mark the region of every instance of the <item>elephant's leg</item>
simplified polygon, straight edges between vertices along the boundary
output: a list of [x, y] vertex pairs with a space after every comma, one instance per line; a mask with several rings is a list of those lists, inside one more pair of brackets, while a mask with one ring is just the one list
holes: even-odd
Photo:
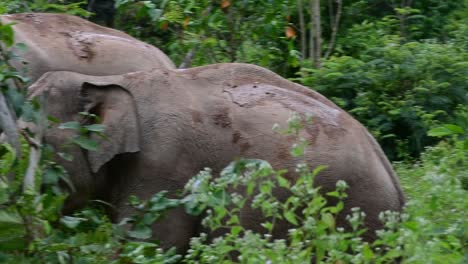
[[[166, 180], [177, 178], [170, 170], [170, 167], [162, 167], [138, 170], [134, 168], [150, 168], [150, 166], [141, 166], [141, 160], [139, 155], [130, 155], [120, 155], [113, 160], [105, 181], [109, 183], [101, 189], [111, 189], [108, 201], [115, 206], [112, 215], [113, 220], [117, 222], [138, 213], [134, 208], [128, 205], [129, 198], [132, 194], [143, 200], [149, 200], [155, 194], [161, 191], [168, 191], [168, 198], [174, 198], [179, 196], [175, 195], [181, 191], [185, 182], [179, 183], [172, 180]], [[197, 230], [198, 222], [196, 218], [186, 214], [183, 208], [176, 208], [168, 211], [164, 214], [163, 218], [152, 225], [153, 234], [152, 238], [160, 241], [162, 247], [166, 249], [176, 246], [179, 252], [184, 252], [187, 250], [191, 237], [197, 234]], [[167, 178], [156, 177], [154, 171], [159, 172]], [[165, 164], [172, 164], [169, 162], [162, 162]], [[138, 174], [140, 177], [133, 176]]]
[[[166, 212], [163, 217], [152, 225], [152, 239], [160, 241], [160, 246], [164, 249], [168, 249], [172, 247], [176, 247], [178, 253], [184, 253], [188, 250], [191, 237], [197, 235], [198, 229], [198, 222], [196, 218], [185, 213], [183, 208], [175, 208]], [[115, 217], [116, 222], [120, 222], [123, 218], [129, 217], [137, 213], [135, 209], [127, 205], [122, 205], [117, 207], [118, 214], [116, 218]], [[129, 225], [127, 228], [131, 228]]]
[[185, 213], [183, 208], [177, 208], [169, 211], [164, 217], [164, 218], [154, 224], [152, 228], [153, 232], [153, 237], [161, 241], [161, 248], [167, 249], [176, 246], [178, 253], [185, 253], [188, 249], [190, 240], [193, 236], [197, 235], [198, 229], [198, 222], [196, 218]]

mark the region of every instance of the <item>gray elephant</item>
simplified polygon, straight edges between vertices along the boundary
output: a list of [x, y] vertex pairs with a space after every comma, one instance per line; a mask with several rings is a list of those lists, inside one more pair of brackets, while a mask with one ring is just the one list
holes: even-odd
[[[384, 210], [400, 211], [404, 203], [404, 197], [397, 178], [389, 163], [376, 141], [360, 123], [321, 95], [302, 86], [286, 80], [263, 68], [245, 64], [218, 64], [185, 70], [156, 70], [149, 72], [138, 72], [112, 76], [92, 76], [69, 72], [51, 72], [46, 74], [30, 88], [31, 98], [48, 91], [48, 114], [65, 121], [79, 120], [79, 112], [88, 111], [101, 117], [107, 139], [95, 138], [101, 144], [98, 151], [87, 152], [77, 148], [70, 151], [75, 157], [73, 162], [62, 162], [70, 174], [77, 191], [71, 195], [66, 205], [68, 209], [80, 208], [89, 198], [102, 199], [116, 206], [115, 220], [128, 216], [132, 210], [126, 205], [129, 195], [135, 194], [144, 199], [161, 190], [168, 190], [171, 195], [182, 189], [188, 180], [206, 166], [218, 172], [236, 157], [256, 158], [266, 160], [276, 169], [289, 169], [288, 178], [293, 181], [298, 177], [293, 170], [298, 160], [288, 153], [293, 140], [273, 131], [272, 127], [275, 123], [285, 128], [291, 112], [314, 115], [313, 124], [307, 124], [301, 136], [307, 139], [313, 147], [303, 158], [312, 167], [323, 165], [329, 166], [315, 180], [325, 190], [334, 189], [337, 180], [345, 180], [350, 187], [345, 205], [347, 211], [353, 207], [360, 207], [367, 215], [365, 223], [371, 239], [374, 231], [382, 227], [377, 215]], [[182, 250], [187, 248], [190, 237], [196, 234], [199, 221], [184, 213], [182, 209], [173, 209], [165, 220], [152, 228], [156, 237], [160, 239], [164, 247], [175, 246]], [[44, 140], [58, 149], [72, 135], [72, 131], [49, 128]], [[246, 208], [241, 214], [241, 221], [244, 227], [260, 231], [258, 212]], [[287, 225], [281, 226], [275, 232], [276, 237], [286, 237]], [[277, 192], [278, 198], [286, 198], [287, 192]]]
[[28, 65], [23, 64], [21, 60], [12, 60], [12, 65], [24, 75], [29, 77], [34, 81], [47, 72], [61, 70], [101, 76], [106, 75], [124, 74], [130, 72], [151, 70], [156, 68], [167, 69], [175, 69], [173, 62], [161, 51], [155, 47], [140, 41], [120, 31], [100, 26], [78, 17], [64, 14], [26, 13], [25, 14], [0, 15], [0, 21], [5, 24], [14, 23], [13, 27], [15, 34], [15, 43], [24, 43], [27, 47], [26, 51], [15, 49], [15, 51]]

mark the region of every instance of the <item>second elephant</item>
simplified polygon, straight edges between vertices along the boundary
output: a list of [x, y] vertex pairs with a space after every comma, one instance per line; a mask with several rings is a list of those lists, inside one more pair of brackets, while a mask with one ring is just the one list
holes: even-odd
[[105, 75], [123, 74], [130, 72], [157, 69], [175, 69], [173, 62], [159, 49], [136, 39], [120, 31], [100, 26], [78, 17], [64, 14], [30, 13], [21, 14], [1, 15], [0, 20], [3, 24], [14, 23], [13, 27], [15, 34], [15, 42], [26, 44], [26, 51], [20, 50], [14, 50], [27, 64], [23, 64], [19, 59], [10, 61], [16, 69], [20, 71], [23, 76], [28, 76], [34, 81], [48, 71], [71, 71], [98, 76]]

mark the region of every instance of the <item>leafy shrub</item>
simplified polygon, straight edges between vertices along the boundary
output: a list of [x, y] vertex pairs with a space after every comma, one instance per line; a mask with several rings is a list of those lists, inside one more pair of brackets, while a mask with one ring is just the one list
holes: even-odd
[[445, 141], [434, 147], [429, 148], [421, 157], [421, 162], [414, 164], [401, 164], [397, 166], [397, 171], [400, 176], [404, 189], [408, 196], [408, 202], [405, 212], [408, 218], [402, 224], [402, 231], [399, 239], [403, 240], [406, 255], [405, 259], [407, 263], [425, 263], [425, 260], [430, 260], [434, 263], [464, 263], [467, 259], [464, 249], [467, 245], [466, 229], [467, 221], [465, 216], [468, 205], [468, 159], [466, 155], [468, 148], [465, 141], [449, 142]]
[[84, 8], [87, 2], [86, 0], [73, 0], [69, 1], [59, 0], [48, 0], [50, 1], [42, 0], [27, 1], [17, 0], [3, 0], [0, 4], [0, 14], [9, 13], [32, 12], [50, 12], [63, 13], [85, 17], [89, 17], [93, 14], [89, 12]]
[[[243, 160], [233, 163], [221, 173], [221, 177], [213, 178], [209, 170], [202, 171], [187, 184], [185, 196], [170, 201], [164, 197], [164, 193], [157, 194], [151, 199], [151, 206], [146, 206], [146, 202], [133, 200], [133, 204], [140, 209], [141, 215], [161, 213], [175, 203], [185, 206], [188, 212], [196, 214], [206, 211], [208, 216], [202, 221], [208, 229], [227, 228], [228, 233], [214, 239], [204, 233], [192, 239], [191, 246], [184, 258], [184, 263], [232, 263], [236, 257], [242, 263], [305, 263], [314, 258], [315, 263], [391, 263], [398, 259], [404, 263], [461, 263], [464, 257], [463, 248], [467, 246], [464, 231], [466, 223], [464, 216], [468, 198], [467, 192], [463, 188], [461, 179], [467, 176], [468, 162], [465, 154], [466, 148], [459, 141], [455, 143], [447, 142], [430, 149], [422, 157], [421, 163], [414, 165], [403, 163], [397, 166], [404, 188], [408, 195], [408, 204], [402, 217], [392, 213], [381, 214], [387, 223], [385, 229], [379, 232], [377, 241], [370, 245], [359, 238], [361, 222], [364, 216], [356, 210], [349, 219], [356, 230], [348, 233], [335, 226], [334, 217], [342, 205], [327, 207], [317, 188], [312, 187], [315, 172], [311, 172], [300, 166], [303, 175], [297, 183], [292, 185], [280, 176], [283, 172], [274, 172], [266, 162], [255, 160]], [[11, 263], [29, 263], [33, 262], [62, 263], [76, 262], [83, 263], [174, 263], [182, 259], [173, 250], [165, 251], [152, 242], [140, 242], [126, 239], [125, 231], [120, 224], [113, 224], [99, 211], [86, 209], [71, 216], [57, 216], [57, 211], [48, 209], [41, 214], [45, 234], [27, 247], [23, 244], [16, 244], [16, 252], [2, 246], [0, 260]], [[274, 240], [268, 233], [263, 235], [241, 228], [239, 221], [239, 209], [249, 205], [260, 209], [266, 217], [263, 226], [270, 231], [278, 219], [284, 219], [294, 226], [285, 240]], [[0, 239], [24, 236], [21, 221], [3, 214], [0, 218], [3, 229]], [[292, 189], [293, 194], [286, 202], [278, 202], [271, 192], [274, 185]], [[328, 194], [344, 198], [345, 184], [339, 182], [337, 191]], [[246, 193], [229, 193], [225, 190], [230, 186], [245, 187]], [[305, 205], [304, 214], [296, 214], [295, 207]], [[31, 208], [25, 206], [33, 200], [27, 200], [16, 207]], [[137, 216], [134, 223], [143, 217]], [[3, 245], [13, 246], [11, 242]], [[156, 212], [150, 208], [159, 208]]]
[[415, 156], [423, 150], [425, 146], [433, 144], [437, 141], [427, 136], [427, 131], [436, 124], [453, 122], [456, 111], [465, 111], [468, 104], [468, 52], [454, 44], [443, 44], [431, 42], [412, 42], [400, 44], [391, 38], [378, 40], [386, 45], [370, 48], [362, 52], [358, 58], [345, 56], [333, 57], [327, 61], [323, 62], [323, 67], [319, 69], [312, 69], [305, 66], [301, 71], [301, 76], [298, 80], [320, 92], [348, 111], [366, 126], [378, 139], [388, 156], [393, 159], [402, 158], [407, 154]]
[[[281, 72], [288, 72], [288, 66], [285, 60], [297, 66], [297, 55], [294, 48], [294, 39], [286, 39], [284, 31], [289, 22], [287, 18], [296, 11], [292, 0], [223, 1], [216, 2], [205, 0], [140, 1], [121, 0], [116, 2], [117, 11], [116, 26], [121, 29], [162, 49], [179, 65], [186, 59], [188, 54], [192, 53], [191, 65], [201, 65], [224, 62], [241, 62], [254, 63]], [[258, 10], [262, 10], [260, 16]]]

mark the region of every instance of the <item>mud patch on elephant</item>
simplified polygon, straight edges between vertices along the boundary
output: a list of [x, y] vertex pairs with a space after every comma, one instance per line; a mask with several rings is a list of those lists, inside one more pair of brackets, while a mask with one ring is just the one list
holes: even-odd
[[220, 126], [223, 128], [227, 128], [231, 127], [232, 123], [232, 122], [229, 116], [229, 113], [227, 108], [220, 108], [218, 113], [212, 115], [212, 118], [215, 125]]
[[309, 145], [313, 145], [316, 141], [318, 136], [319, 136], [320, 130], [318, 123], [314, 123], [310, 124], [306, 124], [305, 127], [306, 137], [304, 137], [308, 140], [309, 144]]
[[241, 144], [240, 145], [240, 152], [241, 154], [245, 154], [247, 150], [248, 150], [252, 147], [250, 143], [246, 142], [245, 142]]
[[235, 144], [241, 139], [241, 134], [240, 132], [236, 130], [232, 135], [232, 143]]
[[277, 157], [280, 160], [287, 160], [291, 158], [290, 149], [286, 146], [283, 145], [278, 148]]
[[73, 54], [80, 59], [90, 61], [94, 58], [95, 54], [92, 48], [93, 46], [93, 42], [91, 38], [91, 37], [85, 35], [80, 33], [81, 32], [61, 32], [61, 34], [67, 37], [67, 43], [68, 47], [72, 50]]
[[41, 24], [43, 21], [39, 18], [37, 14], [28, 13], [26, 14], [17, 14], [9, 15], [14, 19], [18, 21], [23, 21], [32, 24]]
[[202, 114], [198, 111], [192, 110], [191, 113], [192, 121], [195, 123], [203, 123], [203, 121]]

